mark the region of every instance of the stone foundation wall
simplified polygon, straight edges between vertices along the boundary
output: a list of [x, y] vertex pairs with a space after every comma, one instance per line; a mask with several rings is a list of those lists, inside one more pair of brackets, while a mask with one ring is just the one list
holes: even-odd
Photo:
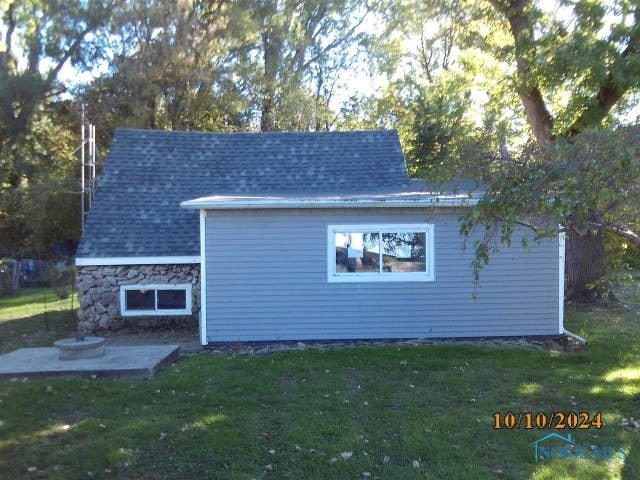
[[[114, 330], [131, 327], [140, 327], [151, 328], [155, 327], [188, 326], [197, 328], [200, 309], [200, 264], [180, 264], [178, 265], [132, 265], [110, 266], [77, 266], [77, 286], [79, 297], [79, 331], [85, 334], [93, 333], [103, 330]], [[120, 316], [120, 286], [138, 284], [192, 284], [192, 314], [180, 316]]]

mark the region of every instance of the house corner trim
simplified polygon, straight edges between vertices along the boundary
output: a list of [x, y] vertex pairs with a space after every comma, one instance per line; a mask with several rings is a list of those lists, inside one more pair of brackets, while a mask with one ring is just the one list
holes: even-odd
[[564, 325], [564, 302], [565, 280], [565, 239], [566, 235], [564, 232], [560, 232], [558, 237], [559, 249], [559, 263], [558, 296], [559, 310], [558, 314], [559, 318], [559, 334], [563, 334], [565, 332]]
[[206, 287], [207, 283], [206, 266], [206, 210], [202, 209], [200, 211], [200, 283], [201, 291], [199, 324], [200, 334], [200, 341], [201, 345], [208, 345], [207, 328], [207, 306]]

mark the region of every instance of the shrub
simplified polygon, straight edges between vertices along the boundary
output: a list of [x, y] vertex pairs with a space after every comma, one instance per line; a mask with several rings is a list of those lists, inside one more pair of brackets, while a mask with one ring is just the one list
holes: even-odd
[[75, 269], [71, 265], [60, 262], [52, 265], [49, 269], [48, 275], [51, 286], [55, 292], [59, 299], [65, 299], [69, 297], [73, 290], [75, 275]]
[[609, 235], [605, 235], [605, 248], [610, 270], [612, 272], [630, 268], [640, 269], [640, 250], [634, 247], [631, 243], [613, 235], [607, 234]]

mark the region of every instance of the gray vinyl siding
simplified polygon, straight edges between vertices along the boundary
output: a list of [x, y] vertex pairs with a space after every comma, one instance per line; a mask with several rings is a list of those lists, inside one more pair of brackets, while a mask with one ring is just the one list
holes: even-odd
[[[516, 236], [511, 247], [501, 249], [482, 272], [476, 300], [471, 267], [473, 245], [463, 251], [458, 219], [462, 212], [451, 209], [388, 209], [217, 210], [207, 212], [205, 233], [207, 338], [209, 342], [330, 339], [419, 338], [550, 335], [559, 333], [559, 249], [557, 240], [547, 240], [540, 244], [533, 242], [524, 249]], [[434, 225], [435, 245], [435, 282], [386, 282], [330, 283], [327, 279], [327, 226], [338, 224], [385, 224], [430, 223]]]

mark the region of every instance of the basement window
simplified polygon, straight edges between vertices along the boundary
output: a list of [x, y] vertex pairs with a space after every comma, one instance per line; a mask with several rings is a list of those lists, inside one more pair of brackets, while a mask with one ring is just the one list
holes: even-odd
[[415, 281], [434, 281], [434, 257], [433, 224], [398, 224], [396, 225], [332, 225], [328, 227], [328, 282]]
[[167, 284], [165, 285], [131, 285], [121, 286], [120, 293], [120, 300], [121, 314], [124, 316], [146, 316], [153, 315], [157, 316], [184, 315], [189, 315], [192, 313], [191, 290], [191, 284]]

